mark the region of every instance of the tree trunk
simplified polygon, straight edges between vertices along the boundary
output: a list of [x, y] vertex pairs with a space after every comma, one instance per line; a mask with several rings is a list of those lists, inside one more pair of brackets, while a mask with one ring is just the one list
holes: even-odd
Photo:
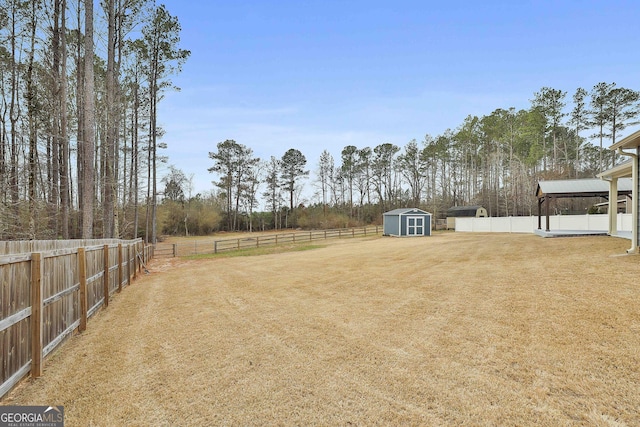
[[106, 91], [106, 141], [104, 165], [103, 190], [104, 194], [103, 201], [103, 238], [114, 238], [114, 199], [115, 185], [114, 174], [116, 135], [116, 129], [117, 115], [116, 111], [115, 80], [115, 21], [115, 0], [106, 0], [106, 12], [108, 23], [107, 48]]
[[[85, 158], [84, 154], [85, 150], [84, 137], [84, 125], [85, 117], [84, 112], [85, 108], [84, 103], [84, 67], [82, 53], [82, 49], [83, 41], [81, 31], [81, 13], [78, 9], [77, 21], [76, 60], [76, 95], [77, 117], [78, 122], [76, 138], [77, 144], [76, 166], [77, 170], [77, 195], [78, 207], [80, 212], [84, 212], [84, 179], [85, 175], [84, 166]], [[82, 235], [82, 225], [79, 226], [80, 230], [76, 230], [76, 235]], [[84, 221], [84, 216], [80, 222]]]
[[89, 239], [93, 238], [94, 201], [95, 197], [95, 167], [94, 162], [95, 140], [95, 133], [94, 72], [93, 67], [94, 63], [93, 22], [93, 1], [86, 0], [85, 3], [85, 29], [84, 74], [85, 78], [84, 85], [84, 129], [83, 164], [84, 173], [83, 176], [83, 209], [82, 238]]
[[61, 219], [61, 233], [63, 239], [69, 239], [69, 216], [70, 210], [69, 173], [69, 144], [67, 130], [67, 94], [66, 57], [67, 53], [66, 44], [66, 0], [60, 0], [61, 6], [61, 15], [60, 19], [62, 31], [60, 33], [61, 66], [60, 77], [60, 95], [59, 97], [60, 119], [61, 154], [60, 169]]
[[132, 184], [132, 196], [134, 208], [133, 235], [134, 239], [138, 237], [139, 216], [139, 148], [138, 144], [139, 110], [139, 90], [136, 75], [136, 80], [134, 83], [134, 96], [132, 136], [132, 157], [131, 155], [132, 168], [130, 181]]
[[18, 225], [19, 214], [18, 171], [18, 122], [20, 115], [20, 111], [18, 103], [19, 94], [18, 75], [18, 71], [16, 57], [16, 18], [16, 6], [12, 4], [11, 16], [12, 14], [11, 45], [11, 89], [10, 112], [10, 151], [9, 174], [9, 188], [12, 211], [15, 225]]
[[[36, 23], [36, 16], [35, 3], [32, 3], [31, 20], [30, 49], [26, 79], [27, 93], [26, 92], [27, 104], [27, 114], [29, 134], [29, 180], [28, 184], [29, 214], [29, 239], [36, 239], [36, 188], [37, 166], [36, 158], [37, 148], [37, 138], [36, 111], [35, 101], [36, 97], [33, 72], [34, 66], [35, 45]], [[54, 157], [57, 151], [52, 154], [53, 164], [58, 160]]]

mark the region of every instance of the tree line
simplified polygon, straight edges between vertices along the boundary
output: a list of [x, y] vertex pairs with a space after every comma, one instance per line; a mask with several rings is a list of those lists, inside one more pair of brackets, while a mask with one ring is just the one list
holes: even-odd
[[190, 52], [179, 47], [181, 26], [163, 5], [157, 6], [152, 0], [101, 0], [97, 11], [92, 0], [0, 0], [0, 176], [0, 239], [124, 237], [129, 238], [144, 236], [147, 241], [155, 241], [157, 162], [164, 161], [159, 153], [163, 131], [157, 124], [157, 109], [163, 92], [172, 88], [170, 77], [179, 71]]
[[[306, 158], [298, 149], [290, 149], [283, 156], [262, 160], [254, 156], [252, 149], [231, 139], [217, 144], [217, 151], [208, 153], [214, 164], [209, 170], [220, 179], [214, 182], [217, 190], [211, 197], [218, 200], [218, 228], [228, 230], [301, 226], [312, 228], [347, 226], [378, 222], [383, 212], [400, 207], [420, 207], [442, 218], [449, 207], [473, 204], [485, 206], [491, 216], [530, 215], [537, 209], [534, 193], [537, 180], [592, 177], [620, 161], [607, 147], [620, 139], [625, 129], [636, 124], [640, 111], [640, 95], [637, 91], [602, 82], [587, 90], [579, 87], [569, 99], [566, 91], [545, 87], [534, 93], [528, 109], [499, 108], [484, 117], [469, 116], [456, 128], [435, 136], [428, 134], [420, 140], [411, 140], [402, 147], [388, 142], [371, 147], [345, 146], [337, 160], [327, 149], [322, 152], [314, 170], [314, 197], [304, 199], [302, 189], [309, 171], [305, 170]], [[265, 212], [256, 211], [262, 201], [266, 207]]]
[[[188, 179], [174, 167], [161, 181], [157, 175], [158, 163], [168, 160], [161, 155], [163, 130], [157, 124], [158, 105], [164, 91], [172, 89], [171, 76], [178, 72], [191, 53], [179, 47], [181, 28], [177, 18], [151, 0], [102, 0], [97, 11], [90, 0], [0, 0], [0, 239], [123, 237], [142, 237], [155, 243], [157, 216], [161, 215], [162, 232], [205, 233], [215, 230], [296, 227], [325, 227], [376, 222], [384, 211], [408, 205], [421, 207], [440, 216], [450, 205], [481, 204], [494, 216], [530, 214], [536, 206], [532, 190], [539, 179], [592, 177], [619, 160], [605, 147], [619, 139], [627, 127], [637, 124], [639, 95], [637, 91], [601, 81], [589, 90], [578, 88], [569, 99], [566, 91], [545, 87], [534, 94], [528, 109], [500, 108], [483, 117], [469, 116], [457, 128], [409, 142], [401, 147], [388, 141], [372, 147], [345, 146], [336, 160], [326, 149], [314, 165], [313, 197], [302, 197], [309, 172], [305, 155], [295, 147], [269, 159], [257, 159], [250, 148], [231, 140], [223, 141], [210, 154], [216, 189], [211, 195], [188, 195]], [[158, 212], [158, 194], [165, 194]]]

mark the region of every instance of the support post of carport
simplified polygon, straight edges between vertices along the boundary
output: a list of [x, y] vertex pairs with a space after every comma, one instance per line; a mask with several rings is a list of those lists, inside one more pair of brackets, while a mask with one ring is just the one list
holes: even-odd
[[609, 201], [608, 210], [609, 228], [608, 233], [612, 236], [617, 236], [617, 210], [618, 188], [618, 178], [612, 178], [609, 182]]
[[546, 223], [546, 227], [545, 231], [548, 232], [550, 231], [550, 221], [549, 206], [551, 198], [547, 196], [546, 198], [545, 196], [545, 209]]
[[541, 219], [542, 215], [541, 208], [543, 201], [544, 203], [544, 198], [539, 198], [538, 201], [538, 230], [541, 230]]

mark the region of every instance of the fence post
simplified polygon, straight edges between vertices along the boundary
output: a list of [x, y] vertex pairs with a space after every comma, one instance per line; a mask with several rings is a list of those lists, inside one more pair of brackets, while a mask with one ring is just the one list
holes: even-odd
[[123, 271], [123, 252], [122, 243], [118, 244], [118, 292], [122, 292]]
[[86, 330], [87, 324], [87, 314], [88, 310], [87, 295], [86, 257], [85, 248], [81, 247], [78, 250], [78, 263], [79, 285], [80, 311], [80, 320], [79, 331], [81, 332]]
[[177, 255], [177, 244], [175, 243], [172, 245], [173, 249], [173, 257], [176, 257]]
[[216, 241], [214, 241], [214, 254], [217, 254], [218, 250], [217, 252], [217, 246], [218, 242]]
[[144, 242], [141, 242], [141, 243], [137, 257], [137, 268], [138, 274], [141, 273], [144, 254], [145, 250], [145, 246]]
[[133, 246], [134, 253], [133, 256], [133, 269], [132, 267], [133, 273], [133, 279], [137, 278], [138, 269], [137, 267], [138, 263], [139, 243], [140, 242], [136, 242]]
[[355, 237], [355, 228], [352, 228], [352, 237]]
[[32, 358], [31, 365], [31, 376], [34, 378], [42, 376], [43, 348], [43, 278], [43, 259], [41, 253], [32, 253], [31, 262], [31, 305], [32, 309], [30, 323], [31, 321], [31, 354]]
[[109, 246], [104, 244], [104, 272], [103, 276], [104, 298], [104, 308], [108, 307], [109, 293]]
[[127, 285], [128, 287], [131, 283], [131, 243], [127, 244]]
[[257, 236], [256, 239], [256, 248], [257, 248], [261, 247], [259, 245], [259, 240], [260, 236]]
[[324, 230], [324, 238], [326, 241], [327, 237], [327, 232], [328, 231]]

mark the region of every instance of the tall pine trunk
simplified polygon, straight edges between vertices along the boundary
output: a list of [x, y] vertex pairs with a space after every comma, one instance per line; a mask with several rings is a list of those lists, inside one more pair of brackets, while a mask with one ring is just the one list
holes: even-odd
[[[78, 9], [77, 20], [76, 61], [76, 110], [78, 124], [76, 130], [77, 152], [76, 157], [77, 179], [77, 200], [79, 212], [84, 212], [84, 178], [85, 174], [84, 167], [85, 158], [84, 153], [84, 98], [83, 94], [84, 88], [84, 65], [82, 51], [84, 41], [81, 29], [81, 21], [82, 15]], [[78, 218], [75, 234], [82, 235], [82, 224], [84, 217]]]
[[17, 16], [15, 3], [13, 3], [11, 13], [11, 34], [10, 38], [11, 52], [11, 79], [10, 120], [10, 151], [9, 174], [9, 188], [13, 219], [15, 225], [19, 224], [19, 214], [18, 167], [18, 122], [20, 115], [20, 111], [18, 103], [19, 94], [18, 73], [18, 69], [16, 57], [16, 39], [17, 35], [16, 22]]
[[114, 196], [115, 190], [114, 167], [116, 154], [115, 149], [117, 133], [117, 114], [115, 90], [115, 41], [116, 37], [115, 18], [116, 13], [114, 0], [106, 0], [106, 6], [107, 8], [106, 13], [108, 20], [107, 53], [106, 86], [106, 141], [104, 165], [103, 189], [104, 193], [103, 214], [103, 238], [114, 238], [114, 224], [115, 200]]
[[85, 27], [84, 60], [84, 132], [83, 161], [83, 207], [82, 214], [83, 218], [82, 229], [82, 236], [85, 240], [93, 238], [94, 203], [95, 197], [95, 167], [94, 163], [95, 149], [95, 126], [94, 73], [93, 66], [94, 62], [93, 23], [93, 0], [85, 0]]
[[[30, 49], [26, 79], [27, 90], [26, 94], [27, 102], [27, 114], [29, 134], [29, 180], [28, 184], [29, 214], [29, 239], [36, 239], [36, 194], [37, 162], [37, 147], [36, 102], [36, 90], [34, 80], [34, 73], [35, 39], [37, 22], [36, 21], [36, 8], [35, 3], [32, 3], [31, 18]], [[55, 161], [55, 157], [52, 156]]]
[[69, 183], [69, 143], [67, 131], [67, 84], [66, 57], [67, 53], [66, 44], [66, 0], [55, 0], [61, 3], [60, 21], [62, 30], [60, 34], [61, 68], [59, 75], [60, 79], [59, 103], [60, 107], [60, 132], [61, 144], [60, 171], [61, 219], [61, 233], [63, 239], [70, 239], [69, 228], [70, 198]]

